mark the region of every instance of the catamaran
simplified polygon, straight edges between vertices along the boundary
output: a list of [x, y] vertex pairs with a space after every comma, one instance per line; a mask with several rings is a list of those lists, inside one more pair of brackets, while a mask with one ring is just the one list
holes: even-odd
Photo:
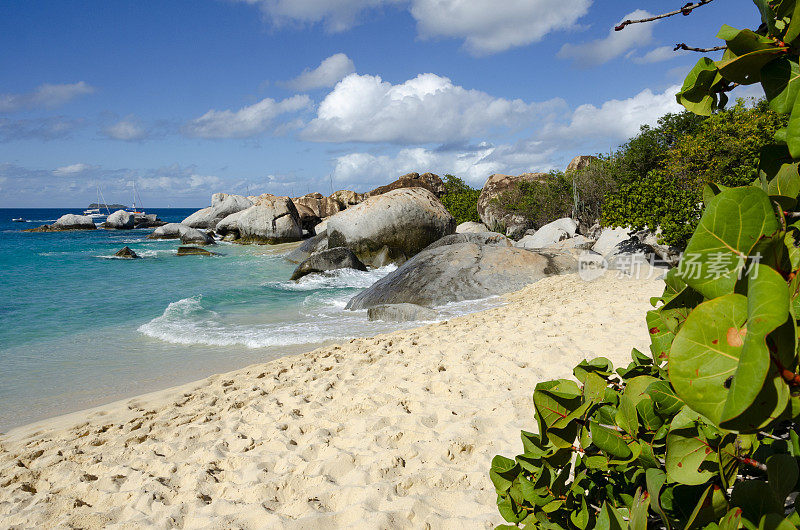
[[[98, 183], [97, 188], [97, 208], [91, 208], [83, 211], [83, 215], [87, 216], [93, 219], [102, 218], [106, 218], [111, 213], [105, 200], [103, 196], [101, 203], [102, 193]], [[105, 207], [107, 213], [105, 214], [101, 213], [100, 208], [101, 205]]]

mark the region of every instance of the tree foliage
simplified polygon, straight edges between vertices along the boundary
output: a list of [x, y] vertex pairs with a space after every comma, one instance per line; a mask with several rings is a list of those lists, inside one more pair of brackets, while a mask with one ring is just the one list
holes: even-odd
[[[540, 382], [532, 394], [538, 433], [522, 432], [522, 452], [513, 459], [496, 456], [490, 470], [500, 514], [510, 524], [549, 529], [586, 528], [619, 529], [672, 528], [735, 529], [799, 529], [800, 523], [796, 502], [800, 472], [800, 375], [798, 371], [798, 312], [800, 308], [800, 207], [800, 101], [799, 97], [800, 3], [793, 0], [754, 0], [762, 18], [758, 31], [736, 30], [724, 25], [718, 35], [728, 46], [720, 60], [702, 59], [690, 73], [677, 98], [688, 110], [706, 116], [726, 106], [727, 92], [737, 84], [762, 83], [771, 109], [788, 117], [787, 125], [776, 130], [773, 143], [760, 147], [758, 160], [745, 161], [757, 168], [757, 177], [750, 183], [747, 172], [735, 173], [723, 157], [694, 166], [695, 156], [687, 146], [679, 182], [705, 183], [701, 196], [705, 207], [688, 242], [682, 261], [666, 275], [663, 295], [652, 300], [654, 308], [645, 315], [651, 339], [649, 356], [634, 349], [630, 366], [615, 370], [604, 357], [580, 363], [573, 372], [575, 379]], [[679, 138], [671, 149], [681, 149]]]
[[455, 219], [457, 224], [470, 221], [475, 222], [480, 222], [477, 210], [477, 204], [481, 191], [480, 189], [472, 188], [461, 179], [447, 173], [444, 180], [446, 191], [440, 200], [446, 208]]

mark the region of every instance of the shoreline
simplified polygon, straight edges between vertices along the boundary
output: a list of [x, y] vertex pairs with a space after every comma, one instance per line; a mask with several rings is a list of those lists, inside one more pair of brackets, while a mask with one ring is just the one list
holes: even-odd
[[571, 376], [571, 368], [583, 359], [603, 355], [618, 365], [628, 362], [631, 348], [646, 349], [649, 342], [644, 316], [650, 297], [662, 294], [663, 281], [618, 279], [610, 272], [601, 279], [586, 283], [574, 275], [548, 277], [504, 298], [505, 305], [436, 323], [323, 347], [113, 403], [17, 427], [0, 437], [0, 519], [4, 524], [69, 525], [97, 528], [110, 524], [137, 525], [167, 524], [195, 528], [211, 525], [290, 528], [345, 526], [366, 520], [376, 527], [489, 527], [500, 522], [487, 472], [494, 454], [512, 454], [519, 449], [519, 429], [535, 429], [530, 395], [537, 381]]

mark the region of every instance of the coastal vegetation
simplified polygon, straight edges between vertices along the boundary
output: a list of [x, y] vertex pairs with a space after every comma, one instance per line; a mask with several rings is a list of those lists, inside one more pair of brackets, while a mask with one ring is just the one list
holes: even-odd
[[[677, 125], [692, 129], [697, 143], [683, 144], [679, 137], [668, 150], [676, 157], [656, 170], [667, 172], [657, 185], [683, 185], [684, 193], [668, 197], [702, 198], [703, 212], [690, 235], [680, 264], [666, 275], [666, 288], [645, 317], [651, 338], [650, 355], [634, 350], [628, 367], [615, 369], [605, 357], [582, 362], [572, 371], [577, 381], [562, 379], [536, 384], [533, 398], [538, 434], [522, 431], [523, 452], [514, 458], [495, 456], [490, 471], [500, 513], [507, 522], [531, 528], [614, 528], [794, 529], [800, 525], [797, 503], [800, 449], [797, 313], [800, 309], [800, 216], [797, 201], [800, 190], [800, 100], [798, 90], [800, 35], [800, 6], [793, 0], [754, 0], [762, 19], [756, 32], [723, 25], [718, 35], [725, 45], [721, 60], [701, 59], [688, 76], [676, 99], [690, 111], [709, 118], [699, 122], [687, 116]], [[764, 121], [750, 120], [741, 105], [723, 113], [730, 89], [761, 82], [772, 113], [760, 105]], [[725, 131], [745, 130], [746, 142], [725, 147]], [[690, 13], [713, 0], [703, 0], [657, 18]], [[633, 147], [649, 153], [647, 135]], [[769, 132], [775, 132], [770, 142], [759, 143]], [[617, 29], [647, 20], [623, 22]]]
[[480, 222], [480, 218], [477, 211], [477, 204], [481, 190], [473, 188], [466, 184], [462, 179], [450, 174], [446, 174], [444, 180], [445, 192], [440, 200], [455, 219], [457, 224], [468, 222]]

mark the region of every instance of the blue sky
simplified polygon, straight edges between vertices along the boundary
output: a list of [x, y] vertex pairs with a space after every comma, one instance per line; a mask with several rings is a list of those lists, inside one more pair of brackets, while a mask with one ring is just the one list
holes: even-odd
[[[146, 206], [207, 206], [212, 192], [299, 194], [336, 189], [365, 191], [411, 171], [456, 174], [479, 188], [492, 172], [515, 173], [563, 168], [574, 155], [608, 151], [664, 113], [677, 110], [673, 94], [698, 55], [670, 51], [676, 42], [708, 47], [719, 43], [713, 37], [722, 22], [738, 27], [756, 27], [757, 11], [750, 0], [718, 0], [691, 15], [610, 32], [620, 19], [673, 9], [683, 2], [570, 0], [286, 0], [59, 1], [20, 0], [1, 3], [0, 7], [0, 207], [80, 207], [95, 199], [97, 183], [109, 202], [129, 202], [134, 180]], [[753, 89], [738, 95], [758, 95]]]

